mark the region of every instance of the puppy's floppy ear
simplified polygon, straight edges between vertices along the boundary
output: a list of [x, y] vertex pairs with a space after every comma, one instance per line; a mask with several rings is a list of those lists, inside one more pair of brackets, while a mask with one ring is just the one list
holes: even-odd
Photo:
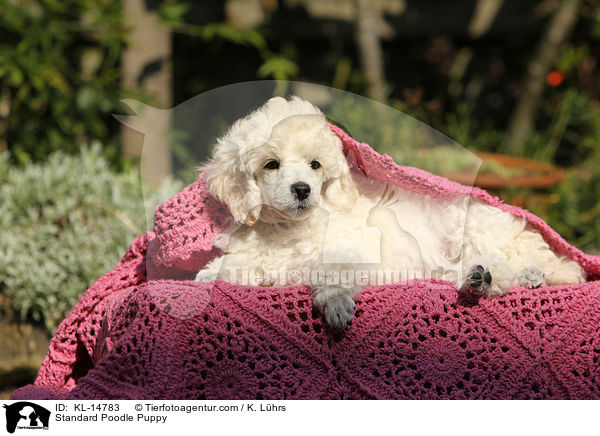
[[347, 210], [351, 209], [356, 202], [358, 195], [358, 191], [347, 163], [342, 154], [338, 167], [336, 175], [325, 182], [323, 186], [322, 193], [323, 197], [330, 203], [340, 208]]
[[253, 225], [258, 219], [262, 208], [261, 193], [251, 171], [241, 159], [237, 148], [225, 143], [219, 143], [215, 149], [214, 157], [203, 169], [206, 174], [206, 181], [209, 192], [214, 195], [227, 205], [235, 221], [242, 224]]

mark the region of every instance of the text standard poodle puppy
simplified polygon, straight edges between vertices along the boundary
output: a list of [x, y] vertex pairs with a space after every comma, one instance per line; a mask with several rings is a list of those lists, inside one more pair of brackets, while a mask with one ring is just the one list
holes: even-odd
[[371, 180], [351, 171], [343, 154], [341, 141], [330, 129], [324, 115], [310, 103], [295, 97], [288, 101], [282, 98], [272, 98], [260, 108], [235, 123], [216, 145], [213, 157], [204, 168], [208, 190], [228, 206], [235, 222], [231, 230], [217, 238], [216, 244], [225, 254], [211, 262], [196, 276], [198, 281], [221, 279], [240, 284], [267, 286], [278, 286], [303, 283], [312, 287], [314, 304], [333, 328], [344, 328], [352, 322], [355, 309], [354, 300], [361, 289], [368, 285], [390, 283], [413, 278], [434, 277], [455, 281], [460, 292], [472, 298], [504, 295], [515, 285], [535, 288], [545, 284], [570, 284], [584, 281], [585, 273], [578, 263], [554, 252], [539, 233], [529, 227], [526, 221], [465, 196], [443, 199], [436, 199], [381, 182]]

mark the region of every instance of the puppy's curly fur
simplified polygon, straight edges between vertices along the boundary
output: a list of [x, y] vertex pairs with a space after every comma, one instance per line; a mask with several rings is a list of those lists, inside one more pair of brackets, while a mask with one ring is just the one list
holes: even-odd
[[331, 326], [342, 329], [351, 323], [355, 308], [354, 300], [361, 289], [377, 280], [378, 285], [406, 279], [433, 276], [455, 281], [463, 294], [470, 297], [503, 295], [515, 285], [533, 288], [545, 284], [570, 284], [584, 281], [585, 273], [578, 263], [554, 252], [539, 233], [529, 227], [526, 221], [465, 196], [443, 199], [436, 199], [352, 173], [343, 154], [341, 141], [330, 129], [321, 110], [295, 96], [289, 101], [282, 98], [272, 98], [251, 114], [233, 124], [227, 134], [218, 140], [213, 157], [204, 168], [209, 191], [228, 205], [236, 225], [215, 242], [226, 253], [210, 263], [196, 276], [198, 281], [222, 279], [237, 283], [264, 286], [277, 286], [302, 283], [312, 287], [314, 305], [320, 309]]

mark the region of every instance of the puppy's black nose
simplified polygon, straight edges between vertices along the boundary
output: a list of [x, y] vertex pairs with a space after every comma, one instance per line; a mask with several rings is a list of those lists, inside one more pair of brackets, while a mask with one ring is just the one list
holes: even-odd
[[291, 190], [293, 194], [295, 194], [299, 201], [302, 201], [306, 199], [309, 195], [311, 190], [309, 185], [305, 183], [299, 182], [300, 183], [295, 183], [291, 185]]

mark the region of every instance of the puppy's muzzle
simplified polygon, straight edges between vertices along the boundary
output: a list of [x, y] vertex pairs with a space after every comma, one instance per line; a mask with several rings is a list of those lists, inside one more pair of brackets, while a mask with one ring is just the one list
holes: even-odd
[[292, 193], [296, 196], [299, 201], [302, 201], [306, 199], [310, 194], [311, 189], [309, 185], [305, 183], [301, 182], [299, 182], [291, 185], [291, 189]]

